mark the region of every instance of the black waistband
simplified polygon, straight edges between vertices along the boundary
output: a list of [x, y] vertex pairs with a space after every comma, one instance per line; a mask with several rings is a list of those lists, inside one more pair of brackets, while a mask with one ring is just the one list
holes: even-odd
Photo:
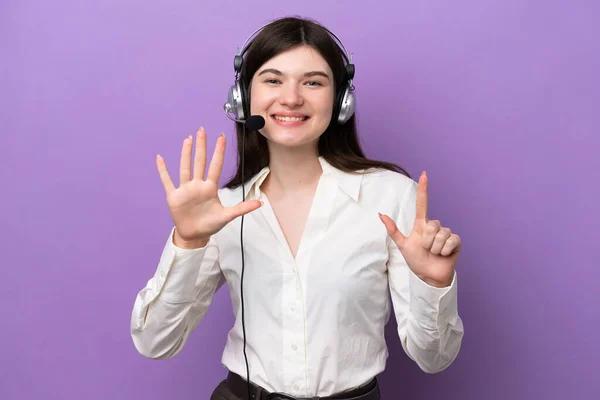
[[[379, 400], [379, 389], [377, 380], [374, 377], [368, 384], [350, 391], [330, 396], [324, 397], [299, 398], [288, 395], [276, 393], [270, 393], [261, 387], [254, 384], [250, 383], [252, 398], [254, 400], [335, 400]], [[242, 399], [246, 399], [248, 395], [248, 387], [246, 379], [230, 371], [227, 377], [227, 385], [232, 392], [238, 397]]]

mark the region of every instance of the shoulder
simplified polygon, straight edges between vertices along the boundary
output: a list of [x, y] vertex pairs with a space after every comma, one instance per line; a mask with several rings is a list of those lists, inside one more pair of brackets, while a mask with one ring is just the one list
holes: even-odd
[[404, 228], [412, 223], [416, 201], [418, 183], [411, 178], [398, 172], [382, 169], [377, 169], [370, 172], [365, 172], [362, 180], [361, 191], [361, 199], [368, 208], [376, 207], [377, 211], [388, 215]]
[[363, 172], [361, 191], [364, 191], [368, 193], [376, 193], [392, 195], [396, 198], [403, 197], [411, 192], [415, 192], [418, 185], [413, 179], [401, 173], [381, 168], [378, 168]]
[[401, 173], [385, 169], [374, 169], [363, 172], [360, 193], [360, 203], [369, 210], [374, 209], [388, 215], [396, 220], [402, 209], [406, 207], [411, 208], [416, 201], [417, 188], [418, 184], [411, 178]]

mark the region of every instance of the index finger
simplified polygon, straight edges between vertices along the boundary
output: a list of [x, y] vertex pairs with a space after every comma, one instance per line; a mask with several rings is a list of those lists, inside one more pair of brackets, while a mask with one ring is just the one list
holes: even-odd
[[427, 221], [428, 215], [428, 179], [425, 171], [423, 171], [419, 179], [417, 191], [416, 210], [416, 219], [419, 220]]

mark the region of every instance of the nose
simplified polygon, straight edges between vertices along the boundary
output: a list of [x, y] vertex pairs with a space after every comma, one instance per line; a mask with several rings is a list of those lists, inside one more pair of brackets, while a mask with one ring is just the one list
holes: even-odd
[[281, 105], [285, 105], [292, 108], [303, 105], [303, 99], [301, 94], [296, 84], [290, 83], [289, 84], [283, 85], [281, 90], [280, 97], [279, 101]]

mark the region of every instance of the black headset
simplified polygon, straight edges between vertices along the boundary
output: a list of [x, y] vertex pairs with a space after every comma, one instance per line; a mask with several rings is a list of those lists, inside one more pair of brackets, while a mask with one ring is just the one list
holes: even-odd
[[[228, 94], [228, 101], [224, 105], [224, 109], [228, 118], [237, 122], [245, 122], [249, 116], [249, 102], [247, 89], [240, 77], [242, 69], [243, 57], [250, 46], [252, 39], [270, 23], [268, 23], [259, 28], [248, 37], [234, 58], [235, 82], [231, 87]], [[332, 122], [335, 121], [341, 125], [345, 124], [354, 114], [356, 106], [355, 102], [354, 89], [352, 82], [355, 72], [355, 68], [350, 55], [341, 41], [337, 36], [326, 28], [324, 28], [337, 43], [339, 47], [343, 52], [346, 63], [345, 68], [344, 84], [337, 90], [332, 118]]]

